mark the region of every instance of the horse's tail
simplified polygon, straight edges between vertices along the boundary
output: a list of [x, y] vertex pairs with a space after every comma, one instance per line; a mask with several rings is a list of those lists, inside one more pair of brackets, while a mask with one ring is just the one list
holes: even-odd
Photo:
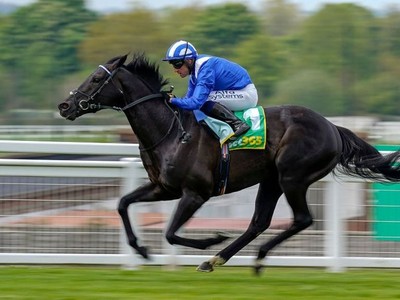
[[343, 146], [339, 161], [338, 170], [341, 173], [352, 176], [359, 176], [363, 178], [375, 180], [381, 182], [400, 182], [400, 151], [393, 152], [384, 156], [375, 148], [349, 130], [340, 126], [336, 126], [341, 137]]

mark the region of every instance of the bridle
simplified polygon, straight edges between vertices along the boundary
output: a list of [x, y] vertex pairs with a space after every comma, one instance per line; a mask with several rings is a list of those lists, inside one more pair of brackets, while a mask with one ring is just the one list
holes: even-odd
[[[110, 106], [104, 105], [100, 103], [94, 103], [96, 97], [103, 89], [107, 85], [111, 82], [113, 85], [126, 100], [126, 95], [123, 90], [117, 86], [114, 80], [113, 81], [114, 77], [121, 68], [118, 68], [111, 72], [103, 65], [99, 65], [99, 68], [103, 69], [108, 75], [107, 79], [90, 95], [78, 89], [76, 89], [70, 92], [70, 95], [76, 99], [76, 95], [80, 94], [81, 95], [86, 97], [78, 102], [78, 106], [82, 111], [86, 111], [90, 109], [94, 111], [94, 112], [98, 111], [102, 109], [111, 109], [119, 111], [124, 111], [136, 105], [151, 99], [165, 97], [162, 93], [151, 94], [141, 98], [133, 102], [129, 103], [126, 101], [127, 105], [123, 107], [115, 106]], [[149, 85], [143, 81], [147, 87]]]
[[[173, 110], [166, 99], [165, 94], [168, 93], [172, 93], [174, 87], [172, 85], [170, 91], [151, 94], [148, 95], [131, 102], [127, 101], [128, 98], [124, 92], [123, 89], [118, 87], [113, 79], [117, 73], [121, 69], [119, 67], [112, 71], [108, 70], [104, 65], [99, 65], [99, 68], [103, 69], [108, 75], [108, 78], [90, 95], [81, 91], [78, 88], [70, 92], [70, 95], [76, 99], [76, 95], [80, 94], [86, 97], [78, 102], [78, 106], [82, 111], [86, 111], [90, 109], [94, 112], [96, 112], [102, 109], [112, 109], [121, 112], [123, 112], [135, 106], [152, 99], [163, 98], [166, 106], [171, 111], [173, 115], [173, 119], [171, 124], [167, 132], [162, 139], [153, 145], [149, 147], [145, 148], [141, 148], [142, 151], [146, 151], [152, 149], [158, 145], [165, 140], [167, 136], [171, 133], [176, 120], [178, 123], [179, 128], [182, 132], [182, 135], [180, 139], [182, 143], [187, 143], [191, 137], [190, 134], [185, 131], [179, 116], [177, 112]], [[95, 97], [102, 91], [104, 87], [110, 83], [119, 91], [119, 93], [123, 96], [125, 100], [126, 105], [124, 107], [104, 105], [100, 103], [95, 103]], [[151, 91], [153, 89], [142, 78], [138, 77]]]

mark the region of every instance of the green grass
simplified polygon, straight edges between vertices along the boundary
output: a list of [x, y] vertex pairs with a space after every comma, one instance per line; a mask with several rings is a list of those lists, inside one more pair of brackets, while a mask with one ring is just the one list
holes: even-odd
[[161, 267], [144, 267], [138, 270], [124, 270], [117, 268], [93, 267], [62, 267], [56, 266], [34, 267], [18, 266], [14, 267], [4, 266], [0, 268], [0, 299], [58, 299], [83, 299], [87, 300], [94, 299], [98, 300], [107, 299], [138, 299], [142, 300], [163, 299], [173, 300], [186, 299], [217, 299], [226, 300], [241, 299], [245, 300], [264, 299], [278, 300], [303, 299], [341, 299], [357, 300], [372, 299], [380, 300], [387, 299], [400, 299], [400, 270], [350, 270], [344, 273], [329, 273], [322, 269], [288, 268], [266, 268], [260, 277], [255, 277], [248, 267], [221, 267], [212, 273], [202, 273], [196, 272], [194, 267], [186, 267], [171, 271], [166, 270]]

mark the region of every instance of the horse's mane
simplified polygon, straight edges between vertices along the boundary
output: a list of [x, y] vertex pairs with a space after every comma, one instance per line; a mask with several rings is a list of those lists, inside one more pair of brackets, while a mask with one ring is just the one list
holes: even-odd
[[152, 87], [157, 91], [160, 91], [164, 86], [168, 84], [168, 80], [163, 78], [159, 71], [159, 67], [156, 63], [150, 62], [148, 58], [146, 57], [144, 53], [135, 53], [131, 62], [128, 63], [125, 67], [126, 69], [134, 74], [138, 75], [140, 77]]

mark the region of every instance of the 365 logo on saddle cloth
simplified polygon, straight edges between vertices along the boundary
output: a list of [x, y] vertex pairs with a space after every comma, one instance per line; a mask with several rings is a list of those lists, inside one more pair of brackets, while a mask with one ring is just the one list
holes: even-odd
[[229, 143], [229, 150], [250, 149], [265, 149], [266, 143], [266, 124], [264, 111], [262, 107], [258, 106], [244, 111], [239, 111], [235, 112], [235, 115], [246, 122], [251, 126], [250, 130], [242, 136], [236, 140]]

